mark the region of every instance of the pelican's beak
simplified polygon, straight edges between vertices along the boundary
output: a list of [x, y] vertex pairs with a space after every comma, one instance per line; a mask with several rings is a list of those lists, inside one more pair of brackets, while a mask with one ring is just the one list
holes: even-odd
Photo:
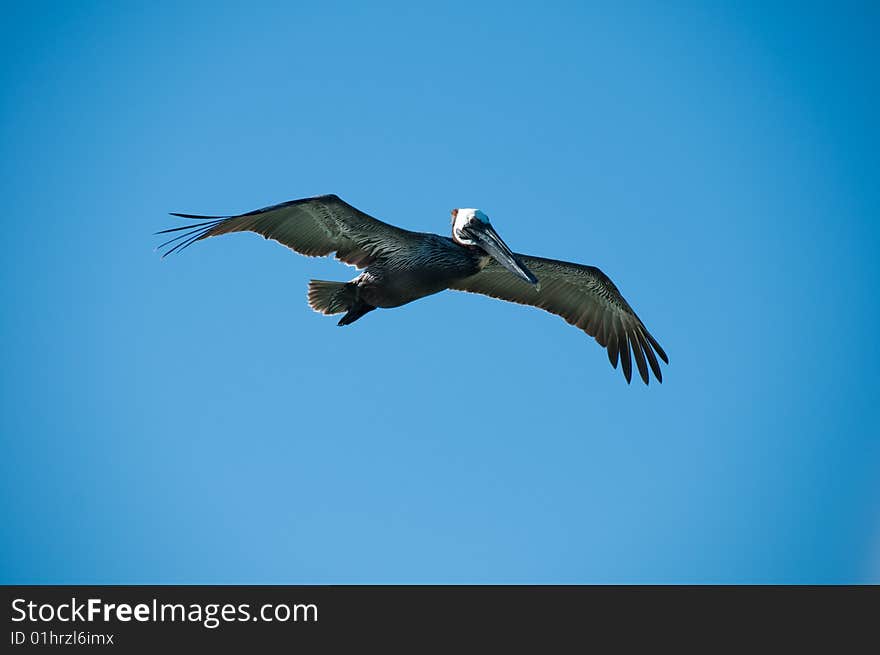
[[493, 258], [512, 273], [530, 284], [537, 286], [538, 280], [508, 247], [490, 224], [486, 223], [470, 224], [465, 230], [469, 236]]

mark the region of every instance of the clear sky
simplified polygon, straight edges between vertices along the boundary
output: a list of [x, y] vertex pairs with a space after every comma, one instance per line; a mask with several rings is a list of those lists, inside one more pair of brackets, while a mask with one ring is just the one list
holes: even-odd
[[[0, 262], [0, 436], [0, 583], [391, 583], [880, 582], [880, 410], [878, 406], [878, 247], [880, 243], [879, 13], [874, 3], [766, 3], [596, 3], [355, 3], [78, 3], [7, 5], [0, 26], [0, 173], [6, 246]], [[452, 291], [370, 316], [343, 330], [306, 306], [308, 278], [349, 280], [355, 271], [333, 260], [308, 259], [251, 234], [212, 239], [161, 261], [152, 232], [178, 224], [167, 212], [233, 213], [322, 192], [336, 194], [378, 217], [404, 227], [447, 234], [451, 207], [481, 207], [513, 250], [600, 266], [611, 277], [670, 355], [662, 385], [627, 384], [592, 338], [541, 311]], [[480, 342], [472, 359], [455, 345]]]

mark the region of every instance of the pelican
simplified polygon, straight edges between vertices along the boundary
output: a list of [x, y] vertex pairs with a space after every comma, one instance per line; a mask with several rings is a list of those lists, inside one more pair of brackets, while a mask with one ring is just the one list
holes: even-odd
[[332, 194], [289, 201], [238, 215], [210, 216], [175, 213], [171, 215], [201, 222], [164, 230], [156, 234], [182, 232], [159, 246], [164, 257], [205, 238], [236, 232], [252, 231], [306, 256], [327, 256], [334, 252], [337, 259], [364, 271], [348, 282], [310, 280], [307, 295], [310, 308], [325, 315], [344, 314], [337, 325], [349, 325], [376, 308], [394, 308], [447, 289], [476, 293], [508, 301], [537, 307], [559, 316], [596, 339], [606, 351], [612, 367], [616, 369], [619, 360], [627, 384], [632, 378], [631, 352], [643, 382], [649, 384], [648, 366], [659, 382], [663, 382], [657, 355], [668, 365], [667, 355], [608, 277], [596, 267], [514, 253], [499, 236], [482, 210], [471, 208], [452, 209], [452, 238], [406, 230], [373, 218]]

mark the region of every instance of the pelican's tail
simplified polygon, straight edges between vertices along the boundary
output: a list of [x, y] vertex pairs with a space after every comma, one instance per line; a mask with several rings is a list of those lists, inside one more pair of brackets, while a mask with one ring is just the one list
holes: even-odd
[[356, 303], [356, 290], [355, 285], [350, 283], [318, 280], [310, 280], [308, 290], [308, 302], [313, 310], [328, 315], [343, 313], [351, 308]]
[[359, 299], [357, 285], [351, 282], [347, 283], [317, 280], [311, 280], [308, 289], [308, 301], [311, 307], [316, 311], [327, 315], [347, 312], [337, 324], [343, 326], [352, 323], [375, 308]]

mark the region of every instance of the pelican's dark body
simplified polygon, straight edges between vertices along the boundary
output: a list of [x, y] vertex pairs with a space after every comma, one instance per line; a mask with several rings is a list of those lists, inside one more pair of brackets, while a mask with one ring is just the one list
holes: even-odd
[[447, 289], [454, 283], [477, 274], [485, 264], [488, 258], [476, 248], [457, 244], [451, 239], [428, 233], [415, 233], [407, 243], [383, 256], [378, 257], [351, 283], [357, 286], [360, 299], [376, 308], [394, 308]]
[[643, 381], [647, 384], [649, 367], [659, 382], [663, 380], [657, 356], [669, 363], [665, 353], [608, 277], [596, 267], [513, 253], [497, 234], [484, 213], [476, 209], [453, 209], [452, 238], [406, 230], [373, 218], [332, 194], [295, 200], [234, 216], [175, 215], [204, 222], [162, 231], [182, 233], [162, 246], [174, 244], [164, 255], [180, 250], [199, 240], [233, 232], [252, 231], [308, 256], [324, 256], [334, 253], [339, 260], [364, 270], [350, 282], [310, 280], [307, 297], [311, 308], [324, 314], [344, 314], [338, 325], [349, 325], [375, 308], [394, 308], [450, 288], [537, 307], [560, 316], [593, 337], [606, 349], [610, 363], [616, 368], [620, 360], [627, 383], [631, 380], [633, 356]]

